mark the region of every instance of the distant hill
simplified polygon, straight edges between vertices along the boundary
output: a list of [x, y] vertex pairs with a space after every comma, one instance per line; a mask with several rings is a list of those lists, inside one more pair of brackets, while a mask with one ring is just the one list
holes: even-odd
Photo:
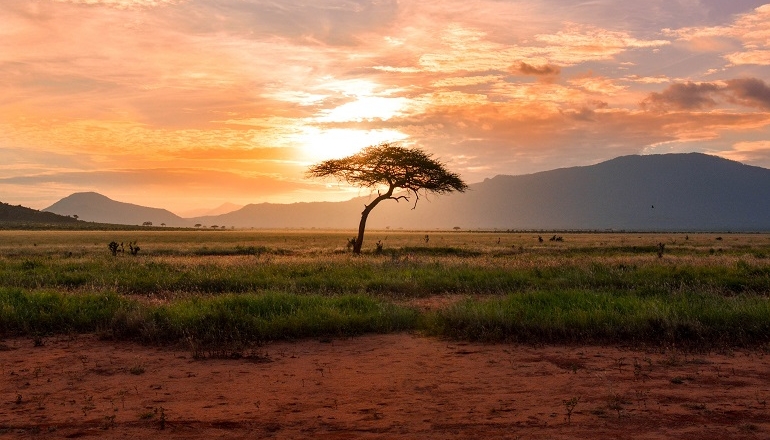
[[[452, 222], [466, 228], [545, 229], [709, 231], [770, 231], [770, 170], [746, 165], [709, 155], [693, 153], [621, 157], [591, 166], [568, 168], [520, 176], [498, 176], [472, 186], [467, 194], [438, 198], [432, 203], [420, 206], [407, 216], [411, 222], [429, 227], [450, 227]], [[383, 215], [382, 220], [393, 222], [396, 218]]]
[[132, 225], [140, 225], [146, 222], [152, 222], [153, 226], [160, 226], [163, 222], [168, 226], [182, 227], [191, 225], [190, 222], [164, 209], [146, 207], [138, 205], [116, 201], [95, 192], [84, 192], [73, 194], [60, 200], [42, 211], [66, 215], [78, 215], [79, 219], [90, 222]]
[[[341, 202], [319, 202], [284, 204], [263, 203], [259, 204], [250, 204], [234, 212], [216, 216], [204, 216], [191, 219], [195, 224], [212, 225], [223, 225], [239, 227], [270, 228], [311, 228], [334, 229], [348, 229], [357, 227], [365, 199], [358, 198], [349, 201]], [[376, 211], [373, 211], [372, 217], [376, 215]]]
[[79, 221], [74, 218], [49, 212], [43, 212], [26, 207], [20, 206], [14, 206], [0, 202], [0, 224], [6, 225], [9, 224], [17, 225], [32, 224], [49, 224], [53, 225], [66, 224], [75, 224]]
[[[371, 213], [367, 227], [374, 228], [433, 229], [437, 228], [488, 229], [682, 231], [770, 231], [770, 170], [699, 153], [621, 157], [591, 166], [567, 168], [519, 176], [499, 176], [471, 185], [468, 192], [421, 198], [414, 210], [411, 202], [384, 201]], [[324, 202], [281, 204], [250, 204], [236, 211], [220, 215], [182, 219], [167, 211], [116, 202], [94, 193], [73, 194], [45, 210], [54, 212], [79, 215], [82, 220], [135, 224], [150, 220], [156, 225], [163, 221], [170, 226], [193, 224], [264, 228], [321, 228], [352, 229], [357, 227], [364, 204], [370, 200], [367, 196], [343, 202]], [[56, 206], [71, 198], [79, 202]]]
[[[383, 202], [371, 213], [368, 224], [371, 228], [446, 229], [458, 226], [464, 229], [536, 229], [716, 231], [770, 231], [770, 170], [699, 153], [621, 157], [591, 166], [567, 168], [519, 176], [499, 176], [471, 185], [469, 191], [421, 199], [413, 211], [411, 202]], [[229, 214], [194, 219], [202, 224], [226, 224], [238, 227], [287, 228], [356, 228], [366, 197], [338, 203], [299, 203], [287, 205], [263, 204], [250, 205]]]
[[231, 203], [227, 202], [215, 208], [211, 209], [205, 208], [197, 209], [181, 212], [176, 213], [182, 217], [188, 218], [192, 217], [215, 216], [224, 214], [232, 212], [237, 210], [243, 208], [243, 205], [238, 205]]

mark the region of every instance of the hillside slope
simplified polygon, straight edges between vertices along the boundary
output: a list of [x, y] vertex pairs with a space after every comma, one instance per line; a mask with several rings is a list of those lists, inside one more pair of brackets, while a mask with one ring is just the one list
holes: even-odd
[[174, 226], [178, 227], [189, 226], [190, 222], [164, 209], [146, 207], [139, 205], [116, 201], [95, 192], [84, 192], [73, 194], [60, 200], [42, 211], [66, 215], [77, 215], [81, 220], [93, 222], [129, 225], [140, 225], [146, 222], [152, 222], [154, 226], [160, 226], [163, 222], [168, 226]]
[[0, 202], [0, 223], [5, 224], [75, 224], [79, 221], [74, 218], [49, 212], [43, 212], [22, 206], [14, 206]]

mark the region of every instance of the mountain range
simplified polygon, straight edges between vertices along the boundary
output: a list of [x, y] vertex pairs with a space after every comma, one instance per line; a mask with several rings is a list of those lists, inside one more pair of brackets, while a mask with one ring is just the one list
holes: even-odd
[[[510, 229], [565, 230], [770, 231], [770, 170], [700, 153], [622, 156], [591, 166], [566, 168], [518, 176], [501, 175], [470, 185], [468, 192], [423, 197], [417, 202], [383, 202], [371, 213], [367, 226], [373, 228], [434, 229]], [[344, 202], [318, 202], [283, 204], [250, 204], [229, 213], [191, 218], [183, 218], [167, 210], [119, 202], [96, 193], [74, 193], [44, 210], [65, 215], [78, 215], [81, 220], [104, 223], [139, 224], [150, 221], [155, 225], [179, 226], [212, 225], [242, 228], [322, 228], [345, 229], [357, 227], [361, 211], [370, 198], [360, 197]]]

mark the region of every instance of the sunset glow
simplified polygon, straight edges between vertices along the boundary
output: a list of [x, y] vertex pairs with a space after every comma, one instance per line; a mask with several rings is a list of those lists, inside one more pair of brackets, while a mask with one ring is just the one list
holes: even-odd
[[396, 140], [426, 149], [471, 184], [499, 174], [522, 174], [563, 167], [592, 164], [622, 155], [697, 151], [770, 168], [770, 4], [765, 1], [677, 0], [643, 2], [555, 0], [527, 1], [385, 1], [139, 0], [3, 0], [0, 9], [0, 201], [41, 209], [76, 191], [95, 191], [117, 200], [181, 212], [231, 202], [236, 204], [346, 199], [359, 193], [340, 185], [306, 180], [304, 173], [309, 163], [354, 153], [367, 145]]

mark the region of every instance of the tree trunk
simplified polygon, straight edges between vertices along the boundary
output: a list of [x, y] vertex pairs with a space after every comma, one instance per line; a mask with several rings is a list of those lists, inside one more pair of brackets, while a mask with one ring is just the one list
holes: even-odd
[[371, 205], [367, 205], [362, 213], [361, 219], [359, 225], [358, 234], [353, 247], [353, 253], [360, 254], [363, 243], [365, 228], [365, 226], [369, 212], [371, 211], [370, 207]]
[[362, 248], [364, 237], [365, 227], [367, 219], [369, 214], [374, 208], [378, 203], [391, 197], [394, 189], [392, 186], [385, 194], [380, 195], [368, 205], [365, 205], [365, 209], [362, 211], [361, 218], [359, 225], [358, 234], [355, 243], [353, 247], [353, 253], [360, 254]]

